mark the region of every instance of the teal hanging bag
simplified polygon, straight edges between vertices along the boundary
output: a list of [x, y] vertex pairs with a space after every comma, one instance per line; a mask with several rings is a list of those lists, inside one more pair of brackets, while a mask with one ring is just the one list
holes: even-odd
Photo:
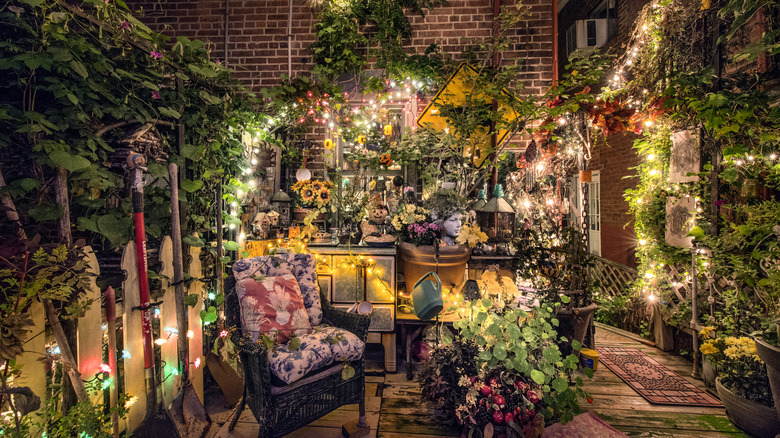
[[[440, 279], [436, 272], [431, 271], [422, 276], [415, 284], [412, 293], [412, 302], [415, 314], [420, 320], [427, 321], [436, 317], [443, 308], [442, 289], [442, 284]], [[433, 278], [428, 280], [429, 276]]]

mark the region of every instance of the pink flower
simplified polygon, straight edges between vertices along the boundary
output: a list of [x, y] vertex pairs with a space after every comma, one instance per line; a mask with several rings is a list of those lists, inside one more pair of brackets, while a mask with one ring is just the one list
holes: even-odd
[[150, 54], [151, 57], [154, 58], [158, 59], [162, 58], [162, 54], [156, 51], [151, 51]]
[[152, 97], [155, 99], [160, 99], [161, 97], [159, 92], [157, 91], [152, 91]]
[[119, 29], [122, 30], [130, 30], [130, 24], [128, 21], [124, 21], [120, 24]]
[[414, 188], [410, 186], [408, 186], [404, 188], [403, 193], [405, 194], [409, 192], [413, 192], [414, 190]]

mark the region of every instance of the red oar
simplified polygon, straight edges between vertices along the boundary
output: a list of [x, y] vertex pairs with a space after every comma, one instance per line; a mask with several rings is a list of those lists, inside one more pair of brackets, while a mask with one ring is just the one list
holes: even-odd
[[149, 310], [150, 304], [150, 295], [148, 281], [144, 217], [143, 180], [143, 166], [146, 162], [144, 157], [139, 154], [131, 154], [127, 160], [129, 166], [134, 172], [132, 188], [132, 201], [134, 213], [136, 250], [139, 282], [140, 307], [143, 314], [143, 344], [145, 375], [147, 395], [147, 417], [154, 414], [157, 406], [156, 397], [156, 390], [151, 319]]

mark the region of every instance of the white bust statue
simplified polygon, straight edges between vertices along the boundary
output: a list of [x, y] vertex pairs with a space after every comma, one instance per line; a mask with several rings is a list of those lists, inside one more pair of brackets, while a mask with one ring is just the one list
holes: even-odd
[[455, 213], [450, 216], [441, 224], [443, 228], [443, 234], [442, 239], [447, 246], [452, 246], [456, 245], [455, 240], [458, 237], [462, 223], [462, 215], [459, 213]]

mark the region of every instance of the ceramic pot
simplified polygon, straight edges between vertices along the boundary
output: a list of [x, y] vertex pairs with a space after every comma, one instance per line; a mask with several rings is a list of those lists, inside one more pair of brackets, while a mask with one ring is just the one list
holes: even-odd
[[[298, 223], [302, 223], [306, 217], [314, 211], [314, 209], [308, 208], [303, 208], [297, 207], [293, 209], [293, 218], [294, 222]], [[313, 222], [318, 222], [326, 220], [325, 213], [320, 212], [314, 217]]]
[[[579, 308], [568, 308], [562, 307], [557, 309], [556, 317], [559, 321], [559, 327], [558, 331], [560, 335], [565, 336], [569, 341], [565, 345], [561, 345], [562, 351], [566, 356], [571, 350], [571, 340], [574, 339], [583, 344], [589, 326], [594, 316], [597, 305], [593, 303], [585, 307]], [[579, 352], [574, 353], [579, 356]]]
[[[398, 253], [403, 267], [407, 294], [411, 294], [415, 283], [426, 273], [432, 271], [437, 273], [437, 267], [433, 245], [416, 246], [407, 242], [401, 242], [398, 247]], [[471, 254], [471, 249], [464, 245], [440, 247], [438, 265], [438, 274], [444, 288], [450, 288], [463, 282], [467, 263]]]
[[714, 366], [707, 356], [705, 356], [702, 362], [702, 370], [701, 375], [702, 379], [707, 387], [713, 387], [715, 384], [715, 380], [717, 376], [717, 372]]
[[775, 438], [776, 434], [780, 433], [780, 422], [775, 409], [759, 404], [741, 397], [735, 394], [721, 384], [720, 378], [716, 378], [716, 387], [718, 395], [726, 410], [729, 418], [735, 425], [747, 432], [760, 438]]
[[[756, 338], [756, 344], [757, 354], [766, 365], [777, 416], [780, 420], [780, 347], [771, 345], [761, 338]], [[780, 429], [776, 432], [780, 435]]]

